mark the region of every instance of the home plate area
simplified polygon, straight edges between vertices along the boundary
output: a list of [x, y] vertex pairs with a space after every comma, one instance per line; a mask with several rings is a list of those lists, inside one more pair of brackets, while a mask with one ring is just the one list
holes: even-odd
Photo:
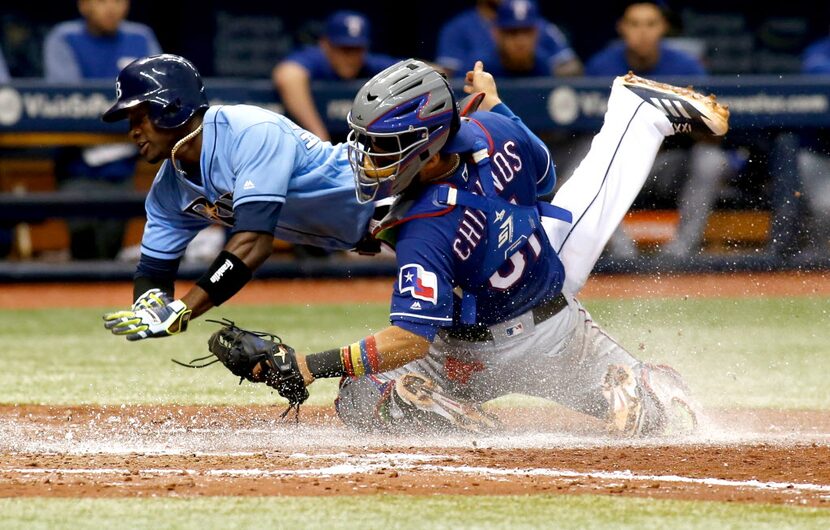
[[752, 410], [722, 410], [711, 413], [699, 434], [682, 438], [620, 439], [607, 436], [600, 423], [563, 409], [547, 407], [512, 408], [494, 407], [491, 411], [507, 424], [501, 433], [490, 435], [457, 434], [410, 437], [357, 434], [342, 425], [331, 408], [304, 407], [298, 423], [281, 421], [279, 406], [236, 407], [200, 406], [60, 406], [10, 405], [0, 407], [0, 496], [44, 496], [65, 497], [329, 495], [392, 494], [570, 494], [587, 493], [664, 498], [830, 506], [830, 412]]

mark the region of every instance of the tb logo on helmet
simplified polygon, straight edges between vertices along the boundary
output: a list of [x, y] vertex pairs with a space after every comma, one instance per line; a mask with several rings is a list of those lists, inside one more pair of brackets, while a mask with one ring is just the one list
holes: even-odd
[[121, 99], [122, 95], [121, 83], [120, 81], [116, 81], [115, 87], [116, 99], [119, 100]]

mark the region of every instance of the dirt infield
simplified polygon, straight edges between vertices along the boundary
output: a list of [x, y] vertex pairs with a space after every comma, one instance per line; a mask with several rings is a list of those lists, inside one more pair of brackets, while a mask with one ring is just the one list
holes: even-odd
[[[108, 497], [245, 495], [478, 494], [572, 494], [585, 493], [662, 498], [756, 502], [830, 507], [830, 411], [713, 410], [701, 433], [683, 439], [623, 440], [608, 438], [598, 421], [556, 408], [508, 410], [500, 407], [490, 410], [505, 422], [505, 431], [487, 436], [460, 435], [413, 438], [356, 435], [341, 425], [331, 408], [304, 408], [299, 425], [279, 421], [280, 407], [123, 406], [119, 407], [0, 405], [0, 497], [45, 496], [68, 497]], [[582, 297], [830, 296], [830, 276], [826, 272], [794, 275], [770, 274], [659, 277], [643, 276], [598, 276], [591, 279]], [[255, 281], [230, 303], [247, 304], [388, 301], [392, 279], [341, 281]], [[0, 308], [124, 306], [132, 294], [129, 284], [87, 285], [0, 285]]]
[[[774, 503], [830, 507], [830, 414], [813, 412], [775, 412], [721, 411], [701, 435], [683, 439], [627, 441], [607, 438], [598, 422], [555, 409], [523, 410], [492, 409], [506, 423], [505, 432], [497, 435], [448, 435], [425, 438], [356, 435], [342, 426], [329, 408], [305, 408], [299, 425], [279, 421], [280, 407], [179, 407], [175, 406], [81, 407], [7, 406], [0, 408], [0, 496], [98, 497], [248, 495], [353, 495], [387, 493], [420, 495], [445, 494], [520, 494], [585, 493], [662, 498]], [[722, 433], [717, 424], [729, 425], [729, 434]]]

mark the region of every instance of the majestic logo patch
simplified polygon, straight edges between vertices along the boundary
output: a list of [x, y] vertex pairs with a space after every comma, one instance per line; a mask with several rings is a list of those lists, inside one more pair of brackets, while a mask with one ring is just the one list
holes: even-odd
[[246, 190], [254, 189], [255, 188], [255, 184], [249, 179], [250, 180], [246, 180], [243, 186], [243, 189]]
[[226, 193], [218, 198], [215, 203], [211, 203], [207, 198], [203, 197], [197, 198], [185, 207], [184, 212], [198, 217], [205, 218], [214, 223], [218, 223], [228, 227], [232, 227], [234, 223], [233, 208], [233, 198], [232, 193]]
[[425, 270], [420, 264], [406, 264], [399, 270], [399, 290], [401, 294], [411, 292], [412, 297], [436, 304], [438, 295], [437, 277], [435, 273]]

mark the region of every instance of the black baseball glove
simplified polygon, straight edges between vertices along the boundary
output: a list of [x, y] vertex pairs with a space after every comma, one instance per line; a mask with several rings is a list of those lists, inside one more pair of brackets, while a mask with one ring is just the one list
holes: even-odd
[[[221, 329], [213, 333], [207, 343], [212, 355], [196, 359], [187, 364], [172, 360], [178, 364], [188, 367], [200, 368], [220, 361], [235, 375], [240, 377], [240, 385], [244, 378], [253, 382], [264, 382], [273, 388], [289, 402], [289, 408], [283, 413], [283, 417], [293, 408], [299, 413], [299, 406], [310, 396], [298, 367], [295, 350], [286, 344], [277, 336], [268, 332], [249, 331], [236, 326], [234, 322], [226, 319], [222, 321], [210, 321], [222, 325]], [[198, 365], [192, 363], [206, 360], [213, 356], [217, 358], [207, 363]], [[254, 369], [258, 364], [260, 368], [255, 376]]]

